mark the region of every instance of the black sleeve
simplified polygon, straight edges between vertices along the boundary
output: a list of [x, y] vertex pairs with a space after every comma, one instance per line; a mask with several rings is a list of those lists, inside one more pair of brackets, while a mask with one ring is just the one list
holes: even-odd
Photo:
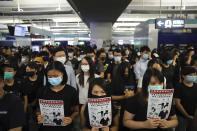
[[9, 129], [17, 128], [18, 127], [22, 127], [24, 125], [25, 121], [25, 117], [24, 108], [21, 100], [15, 100], [13, 104], [11, 105], [9, 113]]
[[108, 64], [110, 65], [108, 66], [106, 71], [105, 72], [106, 74], [110, 74], [108, 73], [112, 74], [112, 64]]
[[23, 95], [21, 96], [26, 96], [27, 94], [27, 89], [28, 91], [27, 84], [28, 84], [25, 79], [20, 79], [18, 78], [14, 80], [16, 80], [16, 84], [18, 91]]
[[138, 109], [137, 97], [135, 96], [133, 97], [128, 99], [127, 102], [126, 107], [126, 111], [127, 111], [132, 114], [136, 114]]
[[[79, 105], [79, 100], [77, 91], [75, 89], [71, 89], [73, 90], [72, 97], [72, 106], [71, 104], [72, 107], [75, 106]], [[72, 88], [73, 88], [73, 87], [72, 86]]]
[[173, 89], [175, 89], [174, 92], [174, 98], [181, 98], [181, 84], [179, 84]]
[[176, 115], [176, 109], [174, 104], [172, 104], [170, 113], [169, 117]]

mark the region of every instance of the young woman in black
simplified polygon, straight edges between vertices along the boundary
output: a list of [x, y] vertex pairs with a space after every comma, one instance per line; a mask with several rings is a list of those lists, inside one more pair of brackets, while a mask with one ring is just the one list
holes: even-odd
[[128, 102], [125, 113], [124, 112], [123, 125], [127, 127], [134, 130], [137, 129], [141, 131], [148, 131], [153, 130], [158, 131], [176, 127], [178, 124], [177, 118], [173, 109], [172, 107], [168, 120], [162, 119], [148, 119], [147, 121], [147, 115], [148, 97], [148, 91], [154, 88], [154, 90], [157, 86], [157, 89], [162, 89], [164, 84], [164, 77], [161, 73], [161, 72], [156, 69], [150, 69], [152, 68], [148, 69], [144, 75], [143, 79], [143, 83], [142, 92], [131, 98]]
[[[114, 131], [118, 131], [119, 120], [119, 116], [117, 112], [118, 111], [114, 109], [112, 105], [112, 122], [111, 126], [105, 126], [103, 128], [93, 127], [90, 126], [88, 110], [88, 106], [87, 105], [83, 105], [81, 109], [81, 114], [80, 112], [81, 120], [82, 131]], [[95, 78], [90, 84], [88, 97], [91, 98], [97, 98], [110, 97], [110, 91], [109, 87], [107, 87], [105, 80], [101, 78]], [[101, 120], [101, 124], [102, 123], [105, 125], [109, 119], [107, 118], [105, 118]]]
[[[72, 87], [66, 84], [67, 82], [67, 76], [64, 65], [60, 62], [56, 61], [49, 64], [46, 70], [47, 82], [47, 86], [39, 91], [38, 98], [38, 99], [51, 100], [62, 100], [64, 103], [64, 113], [65, 117], [61, 118], [59, 118], [63, 120], [64, 126], [44, 126], [42, 125], [39, 130], [42, 131], [68, 131], [72, 130], [73, 126], [72, 125], [72, 121], [76, 118], [79, 113], [78, 100], [78, 95], [76, 90]], [[39, 114], [37, 118], [39, 124], [42, 124], [43, 122], [44, 117], [39, 112], [36, 114]], [[59, 119], [58, 117], [57, 121]]]

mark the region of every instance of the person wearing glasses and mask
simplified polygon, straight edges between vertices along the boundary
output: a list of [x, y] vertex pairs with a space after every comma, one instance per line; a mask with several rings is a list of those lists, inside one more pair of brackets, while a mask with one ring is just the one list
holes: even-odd
[[63, 48], [59, 47], [55, 49], [53, 53], [53, 59], [54, 61], [58, 61], [62, 63], [65, 67], [68, 78], [67, 84], [75, 88], [76, 89], [77, 89], [76, 84], [76, 80], [74, 71], [72, 66], [71, 65], [67, 65], [66, 63], [67, 59], [66, 54]]

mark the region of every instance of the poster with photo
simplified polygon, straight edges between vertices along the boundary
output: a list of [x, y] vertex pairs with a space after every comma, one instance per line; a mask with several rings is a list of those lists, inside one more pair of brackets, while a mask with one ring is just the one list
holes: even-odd
[[44, 116], [43, 125], [46, 126], [64, 126], [63, 122], [64, 112], [64, 102], [61, 100], [47, 100], [39, 99], [39, 102], [41, 114], [42, 115]]
[[104, 98], [88, 98], [88, 107], [89, 115], [90, 125], [93, 127], [94, 126], [98, 127], [109, 126], [111, 125], [112, 117], [111, 99], [111, 97], [106, 97]]
[[156, 118], [163, 119], [167, 119], [169, 116], [171, 110], [172, 102], [173, 97], [174, 89], [167, 89], [165, 90], [150, 90], [149, 95], [148, 103], [147, 114], [147, 119], [158, 119]]

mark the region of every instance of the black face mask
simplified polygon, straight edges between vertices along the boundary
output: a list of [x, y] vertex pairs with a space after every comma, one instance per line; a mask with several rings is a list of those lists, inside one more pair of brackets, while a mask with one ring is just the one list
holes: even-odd
[[32, 77], [35, 73], [36, 72], [26, 72], [26, 74], [28, 77]]
[[43, 57], [43, 61], [49, 61], [49, 58], [47, 57]]
[[104, 98], [108, 96], [105, 95], [103, 96], [91, 95], [90, 99], [91, 98]]
[[101, 60], [104, 61], [106, 60], [106, 57], [101, 57]]

